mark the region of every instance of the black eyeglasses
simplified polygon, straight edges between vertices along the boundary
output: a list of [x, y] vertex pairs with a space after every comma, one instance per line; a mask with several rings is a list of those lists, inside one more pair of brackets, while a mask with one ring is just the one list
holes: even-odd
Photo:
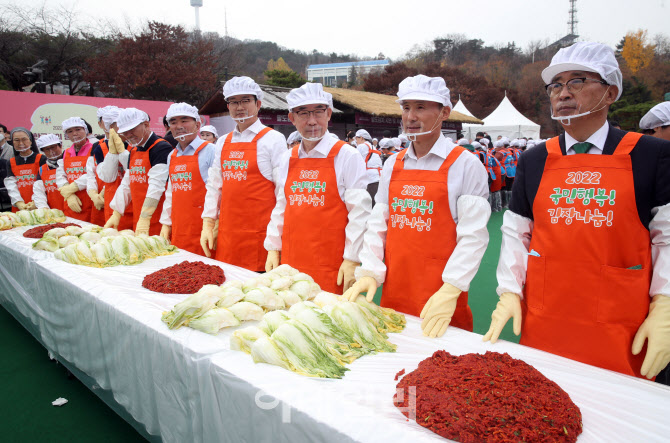
[[598, 83], [605, 85], [608, 83], [603, 80], [600, 80], [583, 77], [581, 78], [574, 78], [569, 80], [565, 83], [556, 82], [545, 85], [546, 93], [551, 97], [558, 95], [562, 90], [564, 86], [567, 86], [568, 92], [573, 93], [581, 91], [584, 85], [588, 81]]

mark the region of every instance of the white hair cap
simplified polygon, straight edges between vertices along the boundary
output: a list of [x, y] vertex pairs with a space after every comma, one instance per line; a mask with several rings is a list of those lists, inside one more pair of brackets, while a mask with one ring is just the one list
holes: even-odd
[[406, 78], [400, 83], [397, 95], [398, 97], [397, 104], [405, 100], [420, 100], [436, 102], [449, 107], [451, 110], [452, 106], [450, 99], [450, 92], [446, 85], [445, 80], [441, 77], [428, 77], [422, 74], [415, 76]]
[[524, 139], [518, 139], [518, 146], [521, 147], [525, 147], [527, 144], [526, 140]]
[[148, 115], [143, 111], [136, 108], [126, 108], [121, 110], [117, 120], [118, 129], [118, 133], [123, 133], [131, 130], [135, 128], [139, 125], [144, 122], [149, 121]]
[[401, 142], [404, 143], [409, 141], [408, 137], [404, 134], [400, 134], [398, 137]]
[[474, 141], [470, 144], [476, 149], [480, 149], [482, 148], [482, 144], [476, 141]]
[[639, 123], [640, 128], [645, 130], [649, 129], [653, 129], [660, 126], [670, 125], [670, 102], [666, 101], [655, 106], [643, 116]]
[[394, 137], [393, 139], [392, 137], [393, 144], [394, 142], [394, 147], [398, 147], [402, 146], [402, 140], [398, 137]]
[[186, 103], [183, 102], [179, 103], [173, 103], [168, 109], [166, 115], [166, 119], [168, 120], [168, 124], [171, 118], [179, 116], [185, 116], [194, 118], [196, 121], [200, 122], [200, 117], [197, 108]]
[[517, 147], [521, 146], [519, 144], [519, 140], [517, 139], [513, 139], [510, 144], [512, 146]]
[[85, 129], [87, 132], [87, 128], [86, 124], [82, 118], [78, 117], [71, 117], [62, 122], [62, 130], [64, 134], [68, 129], [77, 127], [81, 127]]
[[505, 145], [510, 145], [510, 139], [507, 137], [503, 136], [500, 141]]
[[498, 140], [498, 141], [493, 142], [493, 147], [495, 148], [499, 148], [504, 147], [504, 144], [502, 140]]
[[264, 94], [260, 87], [254, 80], [249, 77], [243, 76], [234, 77], [226, 82], [223, 87], [223, 94], [225, 99], [227, 100], [231, 97], [242, 95], [254, 95], [259, 100], [263, 100]]
[[107, 111], [111, 108], [116, 108], [116, 106], [108, 105], [110, 106], [105, 106], [97, 109], [97, 119], [100, 120]]
[[297, 131], [293, 131], [289, 136], [287, 140], [287, 144], [291, 145], [297, 142], [301, 142], [302, 141], [302, 137], [300, 133]]
[[378, 144], [381, 149], [393, 149], [395, 146], [393, 139], [389, 138], [382, 138], [379, 142]]
[[459, 139], [457, 144], [460, 146], [465, 146], [463, 145], [469, 144], [469, 140], [466, 138], [462, 138], [460, 139]]
[[563, 72], [570, 71], [584, 71], [597, 73], [609, 85], [617, 86], [617, 101], [622, 93], [622, 74], [617, 61], [613, 50], [608, 46], [594, 42], [579, 42], [567, 48], [560, 49], [553, 57], [549, 66], [543, 70], [541, 75], [544, 82], [547, 84], [551, 83], [554, 77]]
[[377, 138], [373, 138], [372, 140], [373, 142], [377, 141], [378, 143], [378, 139]]
[[60, 137], [54, 134], [46, 134], [37, 139], [36, 142], [37, 148], [41, 150], [47, 147], [58, 144], [63, 143]]
[[200, 132], [208, 132], [212, 133], [217, 139], [219, 137], [217, 129], [212, 125], [205, 125], [200, 128]]
[[489, 142], [489, 139], [485, 138], [481, 138], [480, 140], [479, 138], [479, 142], [484, 145], [487, 146], [488, 146]]
[[323, 104], [332, 108], [333, 104], [332, 99], [332, 94], [325, 92], [321, 83], [307, 83], [299, 88], [292, 89], [286, 97], [289, 110], [290, 111], [297, 107], [313, 104]]
[[121, 109], [115, 106], [108, 106], [106, 110], [102, 116], [102, 119], [106, 129], [109, 130], [111, 125], [116, 122], [119, 116]]
[[363, 129], [359, 129], [355, 134], [356, 137], [361, 137], [369, 141], [371, 141], [371, 137], [367, 130]]

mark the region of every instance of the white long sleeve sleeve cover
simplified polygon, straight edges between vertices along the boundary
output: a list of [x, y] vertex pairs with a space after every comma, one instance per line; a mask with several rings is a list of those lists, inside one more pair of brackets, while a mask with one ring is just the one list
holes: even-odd
[[479, 196], [469, 195], [462, 195], [457, 199], [458, 222], [456, 226], [457, 244], [446, 265], [442, 275], [442, 280], [454, 286], [463, 291], [467, 291], [478, 269], [489, 242], [489, 235], [487, 226], [491, 213], [491, 209], [487, 199]]
[[125, 151], [121, 154], [116, 154], [108, 153], [103, 160], [97, 167], [97, 173], [101, 180], [107, 183], [112, 183], [117, 179], [118, 171], [119, 171], [118, 166], [120, 163], [124, 172], [127, 168], [129, 157], [129, 151]]
[[208, 170], [208, 176], [206, 184], [206, 194], [203, 209], [202, 218], [208, 218], [217, 219], [219, 215], [219, 211], [221, 202], [222, 176], [221, 169], [221, 152], [224, 140], [222, 136], [216, 144], [216, 150], [213, 163]]
[[10, 198], [11, 204], [14, 205], [18, 202], [23, 200], [18, 189], [16, 177], [11, 176], [4, 179], [4, 184]]
[[661, 294], [665, 296], [670, 296], [670, 203], [664, 206], [652, 208], [652, 219], [649, 224], [649, 228], [651, 240], [652, 258], [652, 265], [653, 269], [650, 290], [650, 296]]
[[364, 276], [373, 277], [377, 282], [378, 286], [384, 283], [387, 268], [384, 262], [386, 237], [387, 235], [389, 215], [389, 204], [377, 201], [366, 224], [366, 230], [364, 234], [364, 240], [359, 257], [362, 265], [355, 270], [355, 276], [357, 280]]
[[148, 190], [147, 188], [146, 198], [151, 198], [156, 200], [160, 200], [164, 193], [166, 188], [166, 184], [169, 174], [168, 164], [163, 163], [152, 166], [147, 173], [148, 177]]
[[171, 182], [169, 178], [168, 180], [165, 192], [165, 199], [164, 199], [162, 212], [159, 220], [161, 224], [172, 226], [171, 213], [172, 201]]
[[64, 168], [64, 162], [62, 158], [57, 161], [56, 182], [58, 189], [59, 189], [63, 186], [67, 185], [69, 183], [66, 176]]
[[345, 246], [343, 254], [343, 258], [354, 262], [360, 262], [360, 252], [362, 248], [364, 236], [366, 228], [366, 222], [371, 212], [371, 198], [369, 193], [364, 189], [347, 189], [344, 193], [344, 202], [348, 211], [348, 223], [345, 229]]
[[284, 219], [286, 204], [286, 199], [283, 186], [276, 186], [276, 197], [277, 199], [276, 204], [271, 214], [271, 218], [266, 231], [266, 238], [264, 242], [264, 248], [268, 251], [280, 251], [282, 248], [282, 236], [284, 224]]
[[123, 215], [127, 206], [131, 202], [130, 183], [130, 174], [127, 169], [123, 178], [110, 204], [110, 208], [117, 211]]
[[527, 266], [529, 249], [534, 224], [532, 220], [508, 210], [503, 217], [501, 250], [496, 273], [498, 283], [497, 292], [498, 296], [506, 292], [514, 293], [522, 297], [522, 289], [526, 279]]
[[37, 209], [44, 209], [49, 208], [44, 182], [41, 180], [36, 180], [33, 185], [33, 201]]
[[86, 190], [94, 190], [95, 192], [99, 192], [97, 184], [96, 175], [96, 168], [94, 156], [90, 156], [87, 161], [86, 166]]

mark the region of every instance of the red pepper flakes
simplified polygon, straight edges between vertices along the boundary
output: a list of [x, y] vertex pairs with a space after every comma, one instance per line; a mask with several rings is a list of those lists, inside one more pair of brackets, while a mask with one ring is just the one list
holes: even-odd
[[26, 231], [23, 235], [24, 237], [36, 239], [41, 239], [46, 232], [52, 229], [57, 228], [65, 228], [69, 226], [74, 226], [81, 227], [80, 225], [73, 223], [53, 223], [55, 224], [50, 224], [43, 226], [39, 226]]
[[417, 423], [446, 438], [465, 443], [478, 442], [575, 442], [582, 431], [581, 412], [566, 392], [531, 366], [506, 354], [491, 352], [454, 356], [441, 350], [419, 364], [418, 368], [404, 377], [397, 385], [404, 394], [400, 403], [394, 395], [394, 403], [405, 416], [409, 416], [408, 406], [409, 402], [408, 387], [416, 386], [416, 419]]
[[397, 381], [399, 377], [400, 377], [405, 374], [405, 369], [402, 369], [402, 370], [398, 372], [395, 376], [394, 380]]
[[154, 292], [184, 294], [192, 294], [196, 292], [206, 284], [222, 285], [225, 281], [224, 271], [219, 267], [212, 265], [208, 265], [202, 262], [190, 262], [186, 261], [160, 270], [148, 275], [143, 279], [142, 286]]

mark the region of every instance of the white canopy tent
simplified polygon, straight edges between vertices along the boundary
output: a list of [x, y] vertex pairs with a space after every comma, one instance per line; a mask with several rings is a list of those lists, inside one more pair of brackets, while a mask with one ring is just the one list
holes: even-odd
[[497, 108], [487, 117], [483, 119], [484, 125], [463, 124], [463, 136], [471, 140], [475, 138], [477, 132], [487, 132], [495, 140], [500, 135], [505, 136], [511, 139], [523, 137], [539, 139], [540, 135], [540, 126], [527, 118], [517, 110], [506, 96], [505, 96]]
[[[453, 108], [454, 111], [457, 111], [465, 115], [476, 118], [466, 107], [463, 103], [459, 95], [459, 99], [457, 103]], [[471, 125], [474, 126], [482, 126], [480, 125]]]

